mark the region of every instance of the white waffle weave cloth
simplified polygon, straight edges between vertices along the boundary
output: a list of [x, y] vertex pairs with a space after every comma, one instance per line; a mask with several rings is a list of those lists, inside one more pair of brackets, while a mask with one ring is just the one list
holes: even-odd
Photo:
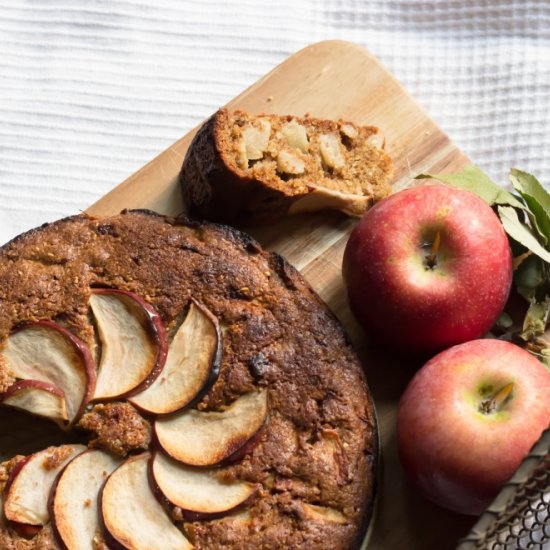
[[379, 1], [359, 0], [154, 0], [0, 0], [0, 243], [31, 227], [84, 209], [222, 105], [291, 54], [310, 43], [334, 37], [359, 43], [378, 56], [437, 122], [472, 159], [503, 183], [511, 165], [535, 172], [542, 181], [550, 185], [550, 2], [514, 0]]

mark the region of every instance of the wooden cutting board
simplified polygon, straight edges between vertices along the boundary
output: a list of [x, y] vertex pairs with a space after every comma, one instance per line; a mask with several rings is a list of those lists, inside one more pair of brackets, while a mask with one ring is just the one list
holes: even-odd
[[[410, 185], [411, 178], [422, 172], [456, 171], [468, 163], [468, 159], [428, 117], [387, 70], [369, 53], [357, 45], [340, 41], [326, 41], [307, 47], [288, 59], [227, 105], [255, 113], [310, 114], [315, 117], [348, 119], [360, 124], [372, 124], [381, 128], [386, 137], [387, 148], [395, 164], [394, 190]], [[455, 548], [457, 540], [468, 532], [473, 520], [443, 511], [425, 500], [405, 480], [397, 458], [395, 438], [395, 419], [398, 400], [417, 365], [405, 363], [369, 349], [367, 338], [350, 314], [341, 275], [341, 260], [348, 236], [357, 221], [336, 213], [292, 217], [272, 227], [250, 231], [265, 247], [283, 254], [306, 278], [340, 319], [350, 334], [363, 360], [368, 379], [376, 404], [383, 448], [383, 468], [378, 516], [369, 548], [373, 550], [427, 549], [442, 550]], [[115, 214], [125, 208], [149, 208], [165, 214], [176, 215], [183, 210], [178, 174], [186, 151], [195, 131], [192, 131], [88, 209], [88, 213], [95, 215]], [[24, 451], [36, 446], [47, 426], [35, 419], [24, 435], [0, 438], [0, 452], [13, 448], [15, 440], [28, 442], [19, 448]]]
[[[358, 46], [344, 41], [325, 41], [305, 48], [288, 59], [227, 105], [232, 108], [240, 108], [254, 113], [305, 114], [323, 118], [343, 118], [362, 124], [374, 124], [386, 135], [386, 147], [395, 164], [394, 190], [410, 185], [411, 178], [422, 172], [434, 173], [456, 171], [470, 161], [435, 124], [388, 71], [370, 53]], [[322, 214], [292, 217], [274, 226], [250, 231], [266, 248], [281, 253], [301, 272], [339, 318], [350, 334], [362, 358], [377, 408], [383, 451], [381, 494], [376, 523], [369, 548], [373, 550], [427, 549], [442, 550], [455, 548], [457, 540], [468, 533], [473, 520], [443, 511], [422, 498], [407, 482], [400, 467], [396, 451], [395, 432], [396, 407], [400, 396], [417, 365], [405, 365], [394, 359], [369, 350], [366, 336], [356, 323], [349, 309], [341, 275], [341, 260], [348, 236], [357, 221], [338, 214]], [[87, 210], [94, 215], [114, 214], [125, 208], [149, 208], [173, 216], [183, 210], [178, 174], [186, 151], [195, 132], [193, 130]]]

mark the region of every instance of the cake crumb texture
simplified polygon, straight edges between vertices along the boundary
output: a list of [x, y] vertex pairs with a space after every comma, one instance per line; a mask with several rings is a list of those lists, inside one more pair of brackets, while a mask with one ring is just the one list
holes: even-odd
[[142, 418], [131, 404], [126, 402], [116, 402], [104, 404], [96, 404], [91, 411], [85, 413], [78, 422], [77, 427], [91, 433], [92, 437], [89, 442], [90, 448], [99, 448], [123, 457], [127, 456], [129, 452], [134, 451], [145, 450], [149, 447], [151, 439], [151, 428], [149, 422]]
[[353, 216], [360, 216], [376, 201], [391, 193], [390, 180], [393, 172], [391, 159], [384, 150], [385, 141], [378, 128], [371, 126], [359, 126], [352, 122], [316, 119], [308, 116], [302, 117], [271, 115], [253, 115], [240, 111], [221, 109], [202, 126], [190, 146], [182, 167], [181, 179], [185, 201], [192, 216], [239, 226], [270, 224], [291, 213], [329, 209], [339, 210]]

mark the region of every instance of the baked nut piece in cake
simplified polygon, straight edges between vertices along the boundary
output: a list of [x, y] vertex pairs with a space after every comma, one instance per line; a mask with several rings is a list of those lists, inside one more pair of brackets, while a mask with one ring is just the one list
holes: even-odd
[[391, 160], [384, 150], [384, 139], [377, 128], [370, 126], [359, 126], [351, 122], [272, 115], [253, 115], [240, 111], [221, 109], [206, 122], [196, 135], [188, 150], [180, 175], [185, 202], [192, 216], [239, 226], [271, 223], [289, 214], [329, 209], [338, 210], [353, 216], [361, 216], [372, 203], [390, 194]]
[[[51, 419], [68, 431], [84, 429], [92, 434], [88, 446], [66, 443], [0, 465], [1, 498], [0, 547], [21, 550], [36, 548], [96, 549], [109, 547], [137, 549], [234, 549], [281, 548], [352, 549], [358, 546], [370, 521], [375, 492], [378, 445], [374, 410], [360, 363], [339, 323], [301, 276], [278, 255], [265, 252], [252, 238], [234, 229], [209, 223], [169, 219], [149, 212], [134, 211], [107, 218], [72, 217], [24, 234], [0, 249], [0, 377], [4, 397], [14, 385], [27, 382], [27, 392], [17, 408]], [[66, 410], [66, 422], [58, 414]]]

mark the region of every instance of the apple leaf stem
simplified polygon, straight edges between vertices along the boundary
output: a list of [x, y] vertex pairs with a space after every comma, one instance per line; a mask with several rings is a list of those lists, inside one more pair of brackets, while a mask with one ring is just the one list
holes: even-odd
[[480, 411], [485, 414], [488, 414], [499, 411], [512, 393], [514, 387], [514, 383], [510, 382], [498, 390], [492, 397], [488, 399], [483, 401], [480, 405]]

